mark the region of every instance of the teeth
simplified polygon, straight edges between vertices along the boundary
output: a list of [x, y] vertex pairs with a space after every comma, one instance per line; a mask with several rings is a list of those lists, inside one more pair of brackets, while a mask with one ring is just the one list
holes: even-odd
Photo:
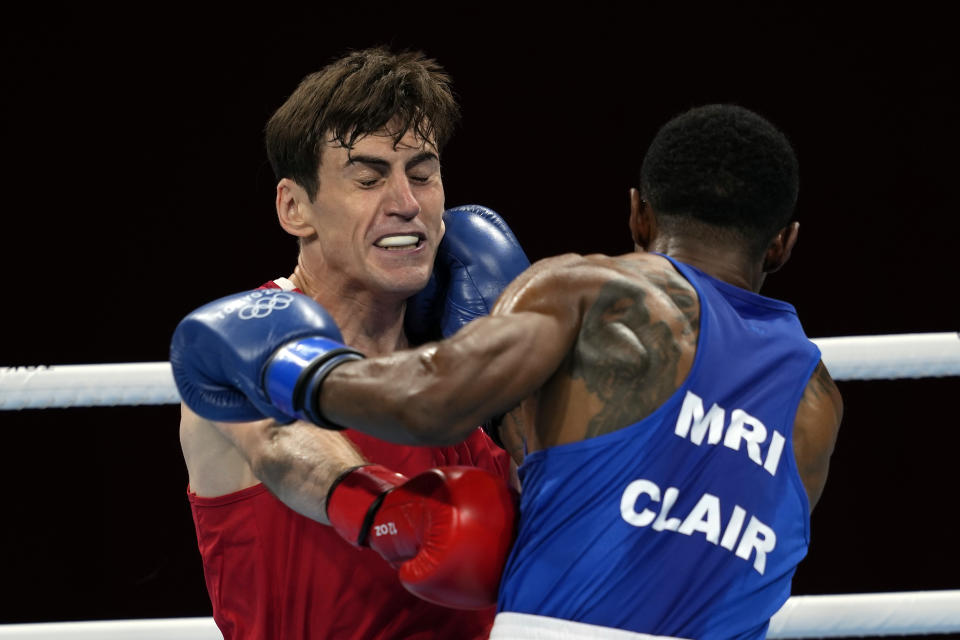
[[406, 247], [418, 245], [419, 240], [418, 236], [408, 235], [396, 235], [382, 238], [375, 243], [378, 247], [389, 248]]

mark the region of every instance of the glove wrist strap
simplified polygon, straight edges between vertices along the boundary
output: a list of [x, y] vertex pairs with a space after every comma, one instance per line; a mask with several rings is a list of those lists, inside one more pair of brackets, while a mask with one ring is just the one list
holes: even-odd
[[321, 382], [334, 367], [346, 361], [363, 358], [361, 353], [334, 340], [317, 336], [313, 336], [290, 341], [276, 350], [264, 367], [262, 385], [271, 403], [285, 414], [331, 429], [343, 429], [323, 420], [318, 411], [308, 409], [315, 404], [315, 394]]
[[319, 405], [320, 389], [324, 380], [334, 368], [348, 361], [363, 359], [363, 355], [353, 349], [341, 349], [336, 352], [332, 352], [319, 366], [303, 376], [304, 380], [302, 386], [302, 411], [308, 420], [319, 427], [331, 430], [343, 430], [344, 427], [327, 420], [323, 414]]
[[335, 530], [345, 539], [354, 546], [366, 546], [367, 535], [375, 515], [385, 495], [394, 488], [407, 481], [407, 478], [380, 465], [371, 464], [348, 469], [339, 475], [327, 493], [326, 506], [327, 516]]

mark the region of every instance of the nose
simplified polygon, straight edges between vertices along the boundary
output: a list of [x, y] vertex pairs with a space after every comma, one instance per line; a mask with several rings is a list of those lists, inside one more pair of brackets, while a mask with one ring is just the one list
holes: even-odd
[[397, 215], [409, 220], [417, 216], [421, 212], [421, 207], [419, 202], [414, 194], [409, 181], [405, 174], [401, 173], [391, 177], [387, 191], [386, 212], [389, 215]]

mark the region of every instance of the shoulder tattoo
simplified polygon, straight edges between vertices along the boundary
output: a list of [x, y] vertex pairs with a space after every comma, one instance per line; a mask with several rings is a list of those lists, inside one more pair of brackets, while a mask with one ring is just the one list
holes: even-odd
[[615, 278], [604, 285], [595, 301], [585, 315], [577, 345], [572, 361], [571, 378], [583, 380], [588, 390], [602, 401], [602, 410], [590, 420], [586, 436], [592, 437], [620, 429], [649, 415], [676, 390], [678, 383], [678, 367], [685, 342], [696, 341], [698, 308], [688, 288], [679, 289], [672, 295], [664, 288], [663, 292], [668, 299], [650, 299], [661, 295], [657, 290], [649, 291], [627, 278]]

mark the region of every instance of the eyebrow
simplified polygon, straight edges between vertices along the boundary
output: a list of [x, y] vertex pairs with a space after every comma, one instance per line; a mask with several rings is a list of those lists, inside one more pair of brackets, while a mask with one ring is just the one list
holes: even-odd
[[[376, 156], [358, 155], [354, 156], [348, 154], [348, 159], [344, 166], [349, 166], [355, 164], [364, 164], [383, 171], [389, 168], [390, 164], [387, 160]], [[428, 151], [423, 151], [411, 158], [406, 164], [404, 169], [409, 169], [424, 162], [434, 160], [439, 162], [439, 158], [436, 153]]]

